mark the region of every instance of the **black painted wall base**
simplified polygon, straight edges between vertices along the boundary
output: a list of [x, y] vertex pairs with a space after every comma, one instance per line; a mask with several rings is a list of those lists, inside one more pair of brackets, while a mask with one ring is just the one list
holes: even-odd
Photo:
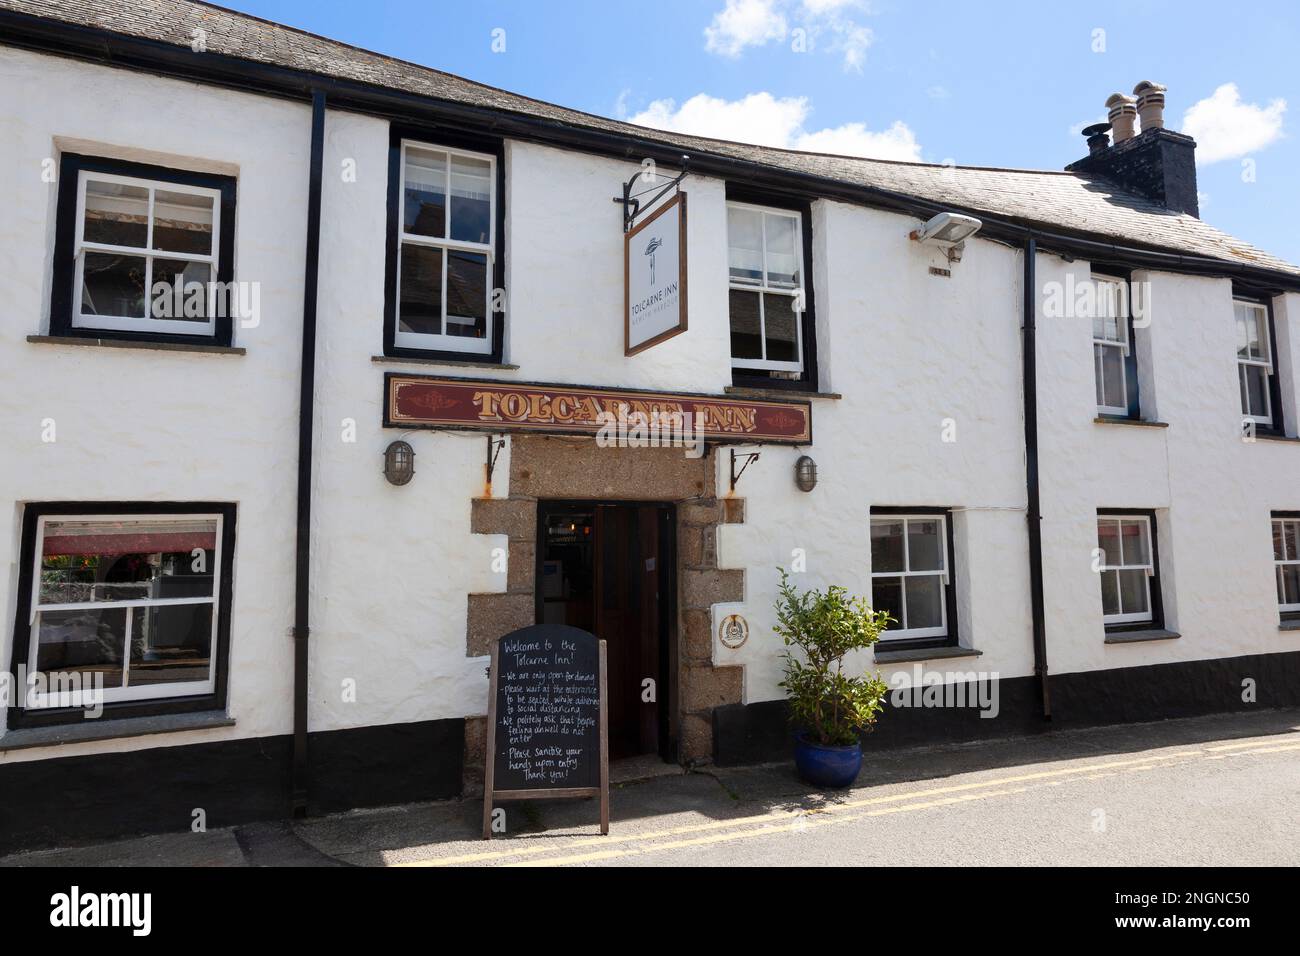
[[[905, 692], [912, 706], [900, 706], [892, 690], [874, 732], [863, 739], [864, 750], [1022, 735], [1064, 727], [1096, 726], [1300, 705], [1300, 651], [1051, 675], [1052, 720], [1043, 720], [1038, 680], [1032, 676], [997, 681], [997, 717], [980, 717], [980, 706], [922, 706], [926, 690]], [[714, 762], [722, 767], [788, 759], [792, 753], [792, 736], [784, 700], [722, 706], [713, 711]], [[965, 688], [968, 702], [981, 700], [968, 684]], [[983, 700], [989, 700], [986, 682]], [[1246, 699], [1253, 687], [1253, 701]]]
[[[171, 747], [161, 746], [131, 752], [0, 763], [0, 854], [47, 846], [63, 846], [142, 834], [191, 830], [198, 809], [203, 811], [207, 830], [289, 816], [291, 735]], [[311, 814], [454, 797], [460, 794], [464, 751], [464, 719], [447, 719], [313, 733], [308, 736], [311, 761], [310, 810]]]

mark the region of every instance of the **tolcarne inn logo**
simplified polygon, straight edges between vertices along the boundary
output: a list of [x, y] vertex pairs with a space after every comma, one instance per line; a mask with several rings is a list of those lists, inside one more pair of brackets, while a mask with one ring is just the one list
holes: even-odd
[[656, 271], [656, 252], [664, 244], [657, 236], [650, 239], [645, 250], [644, 255], [649, 257], [650, 281], [652, 288], [656, 283], [655, 275]]
[[152, 898], [150, 893], [84, 893], [74, 884], [68, 893], [56, 893], [51, 898], [50, 924], [54, 927], [71, 928], [125, 927], [131, 929], [134, 936], [148, 936], [151, 931], [151, 910]]

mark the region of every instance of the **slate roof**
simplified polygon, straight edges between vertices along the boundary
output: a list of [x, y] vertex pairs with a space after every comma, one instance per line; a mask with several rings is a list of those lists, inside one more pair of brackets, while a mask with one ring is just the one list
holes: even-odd
[[539, 118], [572, 127], [638, 137], [695, 154], [710, 154], [893, 192], [1043, 227], [1088, 235], [1106, 241], [1158, 249], [1300, 275], [1300, 268], [1243, 242], [1190, 215], [1174, 213], [1095, 174], [930, 165], [801, 152], [663, 132], [546, 103], [209, 4], [185, 0], [0, 0], [0, 8], [189, 48], [196, 28], [204, 31], [208, 50], [244, 59], [369, 84], [446, 101]]

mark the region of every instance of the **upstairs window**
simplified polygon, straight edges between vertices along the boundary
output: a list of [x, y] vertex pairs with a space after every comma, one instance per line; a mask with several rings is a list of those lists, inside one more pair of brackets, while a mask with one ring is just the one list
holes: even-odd
[[776, 385], [798, 383], [814, 387], [813, 373], [812, 325], [806, 274], [805, 214], [799, 211], [728, 201], [729, 316], [732, 365], [738, 384]]
[[1233, 301], [1237, 335], [1237, 356], [1241, 410], [1244, 419], [1270, 430], [1281, 430], [1277, 404], [1277, 385], [1273, 355], [1271, 323], [1268, 306], [1264, 303], [1238, 298]]
[[62, 159], [50, 334], [79, 336], [171, 340], [229, 345], [234, 299], [226, 285], [233, 277], [234, 179], [69, 154]]
[[494, 327], [493, 292], [498, 276], [497, 246], [498, 156], [401, 139], [394, 145], [399, 159], [390, 218], [394, 237], [390, 247], [390, 355], [407, 352], [483, 358], [499, 353], [499, 338]]
[[1273, 515], [1272, 528], [1274, 562], [1279, 609], [1283, 620], [1300, 620], [1300, 514]]
[[1127, 280], [1095, 275], [1091, 276], [1096, 291], [1093, 321], [1093, 341], [1097, 414], [1104, 417], [1138, 418], [1137, 401], [1137, 373]]

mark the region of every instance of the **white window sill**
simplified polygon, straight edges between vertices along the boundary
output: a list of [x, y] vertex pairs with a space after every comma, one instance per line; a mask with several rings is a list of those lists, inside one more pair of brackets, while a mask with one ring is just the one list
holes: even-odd
[[236, 720], [220, 710], [193, 713], [175, 714], [119, 719], [84, 719], [74, 723], [9, 730], [0, 737], [0, 753], [25, 749], [157, 734], [235, 726]]

